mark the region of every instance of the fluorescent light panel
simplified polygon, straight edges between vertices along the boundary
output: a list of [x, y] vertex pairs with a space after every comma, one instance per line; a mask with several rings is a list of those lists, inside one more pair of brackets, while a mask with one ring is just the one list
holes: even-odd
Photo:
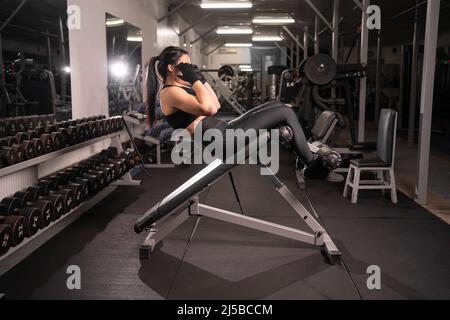
[[282, 38], [278, 35], [255, 35], [257, 36], [253, 36], [252, 41], [259, 42], [277, 42], [282, 41]]
[[252, 66], [250, 65], [240, 65], [239, 68], [239, 69], [243, 70], [241, 69], [252, 69]]
[[115, 26], [119, 26], [125, 24], [125, 21], [122, 19], [109, 19], [107, 20], [106, 21], [106, 26], [112, 27]]
[[127, 39], [127, 41], [132, 42], [142, 42], [143, 40], [142, 36], [128, 36]]
[[252, 47], [252, 44], [250, 43], [227, 43], [226, 42], [225, 47]]
[[205, 1], [200, 4], [201, 8], [206, 9], [241, 9], [252, 8], [254, 4], [250, 1], [215, 1], [207, 2]]
[[253, 34], [253, 29], [249, 27], [220, 27], [216, 29], [217, 34]]
[[273, 17], [257, 17], [253, 19], [253, 23], [256, 24], [278, 25], [290, 24], [295, 23], [295, 20], [293, 18], [289, 17], [277, 17], [279, 18]]

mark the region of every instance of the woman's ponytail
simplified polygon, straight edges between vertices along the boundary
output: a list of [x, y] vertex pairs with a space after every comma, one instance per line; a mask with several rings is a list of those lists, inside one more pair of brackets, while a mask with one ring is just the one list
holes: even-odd
[[153, 126], [156, 120], [156, 116], [155, 112], [157, 103], [157, 97], [159, 90], [159, 82], [158, 77], [156, 71], [156, 64], [159, 60], [159, 56], [152, 58], [149, 63], [147, 71], [146, 83], [147, 95], [147, 109], [150, 125]]

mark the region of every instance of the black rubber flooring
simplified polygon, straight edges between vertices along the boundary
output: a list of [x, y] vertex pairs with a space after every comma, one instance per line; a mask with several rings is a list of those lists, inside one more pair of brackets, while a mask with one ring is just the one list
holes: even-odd
[[[0, 279], [0, 293], [4, 293], [11, 299], [290, 299], [450, 299], [450, 227], [400, 193], [399, 204], [395, 205], [376, 192], [361, 192], [358, 205], [351, 205], [348, 199], [342, 197], [343, 185], [317, 181], [310, 182], [306, 194], [297, 188], [291, 165], [292, 161], [286, 158], [278, 175], [309, 209], [309, 201], [342, 252], [344, 264], [331, 266], [316, 248], [251, 230], [203, 218], [190, 245], [186, 248], [195, 220], [189, 220], [166, 239], [149, 261], [139, 261], [138, 250], [146, 235], [136, 235], [133, 231], [133, 224], [138, 217], [198, 171], [200, 167], [151, 170], [151, 178], [141, 174], [143, 186], [120, 188]], [[246, 214], [259, 218], [297, 228], [305, 228], [304, 224], [273, 188], [270, 180], [259, 175], [259, 168], [252, 166], [240, 166], [233, 172]], [[225, 209], [239, 212], [229, 179], [224, 178], [213, 186], [208, 194], [203, 196], [205, 203]], [[66, 288], [67, 268], [70, 264], [81, 267], [81, 290], [71, 291]], [[366, 283], [368, 278], [367, 268], [374, 264], [381, 268], [381, 290], [369, 290]]]

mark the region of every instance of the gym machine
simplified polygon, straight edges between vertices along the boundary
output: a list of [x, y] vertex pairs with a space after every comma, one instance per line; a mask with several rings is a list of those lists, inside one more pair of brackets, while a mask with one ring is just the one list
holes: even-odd
[[[339, 119], [338, 124], [340, 128], [344, 128], [348, 125], [341, 114], [347, 115], [351, 141], [351, 149], [358, 149], [370, 148], [372, 146], [368, 144], [361, 145], [357, 142], [356, 129], [354, 123], [356, 99], [353, 94], [352, 88], [354, 81], [367, 76], [367, 66], [363, 64], [351, 64], [337, 65], [332, 58], [324, 54], [319, 54], [303, 61], [298, 70], [286, 70], [282, 73], [278, 100], [287, 103], [292, 103], [300, 106], [298, 111], [299, 119], [306, 131], [310, 132], [322, 112], [329, 111], [336, 113]], [[332, 97], [331, 94], [333, 88], [336, 92], [341, 93], [341, 97]], [[322, 97], [324, 93], [329, 95], [327, 98]], [[337, 109], [343, 109], [341, 113], [337, 112]]]
[[[215, 90], [219, 97], [236, 112], [241, 115], [253, 107], [253, 103], [254, 99], [253, 94], [253, 74], [245, 72], [238, 72], [237, 68], [228, 65], [224, 65], [219, 69], [205, 69], [201, 70], [204, 75], [213, 89]], [[215, 78], [211, 73], [217, 73], [219, 78]]]
[[125, 113], [130, 111], [135, 110], [134, 106], [142, 103], [142, 80], [141, 75], [142, 69], [140, 65], [137, 65], [133, 78], [122, 80], [118, 79], [110, 80], [108, 85], [109, 101], [109, 110], [111, 115], [121, 115]]
[[[0, 96], [2, 96], [4, 108], [1, 112], [3, 116], [21, 116], [34, 114], [51, 113], [55, 114], [57, 110], [61, 105], [60, 97], [56, 93], [55, 81], [53, 73], [37, 63], [32, 59], [25, 59], [21, 53], [20, 58], [14, 61], [3, 65], [3, 73], [5, 77], [4, 81], [0, 82]], [[44, 83], [45, 90], [34, 88], [37, 83]], [[47, 95], [49, 97], [43, 97], [43, 94]]]

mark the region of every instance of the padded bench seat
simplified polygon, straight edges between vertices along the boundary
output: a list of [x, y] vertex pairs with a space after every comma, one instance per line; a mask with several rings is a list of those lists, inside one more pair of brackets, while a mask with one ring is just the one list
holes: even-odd
[[390, 167], [390, 165], [379, 158], [377, 157], [371, 157], [373, 158], [353, 159], [350, 162], [350, 163], [360, 168], [379, 167]]

